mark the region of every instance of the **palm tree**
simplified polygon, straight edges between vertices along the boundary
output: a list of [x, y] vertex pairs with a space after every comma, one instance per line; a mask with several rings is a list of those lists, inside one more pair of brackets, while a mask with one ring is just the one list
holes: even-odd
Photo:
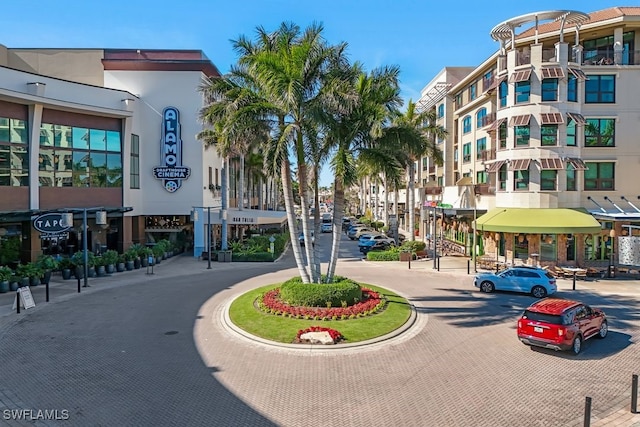
[[386, 129], [384, 135], [381, 139], [389, 142], [392, 146], [401, 147], [402, 158], [400, 159], [407, 172], [407, 208], [409, 212], [409, 222], [408, 226], [411, 234], [411, 240], [415, 240], [414, 226], [415, 222], [415, 194], [414, 189], [415, 163], [423, 156], [430, 156], [436, 164], [441, 165], [443, 160], [442, 153], [436, 144], [436, 138], [444, 138], [447, 130], [436, 124], [436, 112], [432, 108], [419, 113], [416, 109], [416, 104], [409, 99], [406, 112], [396, 116], [392, 126]]

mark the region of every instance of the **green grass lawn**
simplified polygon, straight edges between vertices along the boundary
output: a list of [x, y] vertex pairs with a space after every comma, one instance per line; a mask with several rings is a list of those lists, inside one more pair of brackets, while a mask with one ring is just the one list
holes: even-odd
[[383, 294], [387, 301], [386, 309], [374, 315], [355, 319], [330, 321], [295, 319], [263, 313], [255, 307], [254, 302], [260, 294], [281, 285], [273, 284], [252, 290], [242, 295], [232, 302], [229, 312], [231, 321], [240, 328], [253, 335], [276, 342], [287, 343], [293, 342], [299, 330], [314, 326], [321, 326], [337, 330], [346, 338], [345, 342], [349, 343], [367, 340], [384, 335], [402, 326], [410, 318], [411, 308], [407, 300], [386, 289], [366, 284], [361, 285]]

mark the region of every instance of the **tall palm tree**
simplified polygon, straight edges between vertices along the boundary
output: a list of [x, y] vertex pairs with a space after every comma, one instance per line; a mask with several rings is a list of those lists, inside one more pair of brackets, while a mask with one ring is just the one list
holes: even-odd
[[386, 129], [382, 139], [393, 145], [402, 147], [401, 152], [403, 156], [401, 160], [407, 171], [407, 208], [409, 212], [409, 230], [411, 234], [411, 240], [415, 240], [414, 226], [415, 222], [415, 163], [423, 156], [430, 156], [436, 164], [441, 165], [443, 161], [442, 153], [436, 144], [436, 138], [445, 138], [446, 130], [441, 126], [437, 125], [436, 120], [437, 119], [435, 110], [431, 109], [418, 113], [415, 102], [409, 100], [406, 111], [396, 116], [392, 126]]

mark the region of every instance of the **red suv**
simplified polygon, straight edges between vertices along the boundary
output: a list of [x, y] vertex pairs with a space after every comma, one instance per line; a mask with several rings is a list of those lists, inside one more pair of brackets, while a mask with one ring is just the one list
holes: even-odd
[[553, 298], [546, 298], [535, 303], [525, 310], [522, 316], [518, 321], [517, 330], [518, 337], [524, 344], [548, 348], [556, 350], [569, 350], [576, 355], [580, 353], [584, 340], [594, 337], [605, 338], [608, 333], [608, 326], [605, 313], [601, 310], [576, 301]]

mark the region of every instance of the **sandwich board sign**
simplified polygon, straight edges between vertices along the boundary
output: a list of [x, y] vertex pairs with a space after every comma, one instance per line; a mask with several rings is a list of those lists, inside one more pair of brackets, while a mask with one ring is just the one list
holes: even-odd
[[13, 309], [18, 308], [16, 307], [18, 296], [23, 309], [27, 309], [35, 307], [35, 302], [31, 293], [30, 287], [26, 286], [27, 287], [22, 287], [18, 288], [17, 293], [16, 300], [14, 300]]

